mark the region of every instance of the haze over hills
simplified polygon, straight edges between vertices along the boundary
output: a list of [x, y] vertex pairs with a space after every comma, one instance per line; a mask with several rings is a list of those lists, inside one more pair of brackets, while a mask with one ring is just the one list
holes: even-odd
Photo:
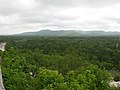
[[79, 30], [81, 31], [69, 30], [59, 30], [53, 31], [48, 29], [46, 30], [42, 30], [35, 32], [26, 32], [21, 34], [17, 34], [17, 35], [24, 36], [115, 36], [118, 35], [116, 36], [120, 35], [120, 32], [112, 32], [98, 31], [85, 31]]

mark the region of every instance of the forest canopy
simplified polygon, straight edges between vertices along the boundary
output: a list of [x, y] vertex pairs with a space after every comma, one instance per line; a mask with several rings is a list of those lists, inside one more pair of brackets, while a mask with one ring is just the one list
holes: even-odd
[[3, 60], [2, 63], [3, 82], [6, 90], [118, 90], [114, 87], [110, 87], [109, 83], [112, 78], [116, 81], [120, 81], [120, 72], [119, 74], [120, 68], [120, 56], [119, 37], [33, 37], [29, 37], [7, 36], [5, 37], [0, 37], [0, 41], [2, 42], [6, 42], [6, 49], [4, 52], [0, 52], [0, 54]]

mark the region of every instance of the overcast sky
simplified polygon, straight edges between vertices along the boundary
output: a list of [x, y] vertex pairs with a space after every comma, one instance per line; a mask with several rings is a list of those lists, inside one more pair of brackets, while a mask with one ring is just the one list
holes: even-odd
[[38, 31], [42, 29], [47, 29], [58, 30], [62, 29], [66, 30], [70, 29], [71, 30], [96, 30], [115, 31], [120, 31], [120, 0], [0, 0], [0, 34], [9, 34], [20, 33], [30, 31]]

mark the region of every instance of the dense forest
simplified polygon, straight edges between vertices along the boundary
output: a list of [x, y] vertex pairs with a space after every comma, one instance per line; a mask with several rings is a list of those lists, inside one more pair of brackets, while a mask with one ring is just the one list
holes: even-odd
[[0, 38], [0, 42], [6, 42], [6, 49], [3, 53], [1, 50], [0, 54], [3, 60], [2, 63], [3, 82], [6, 90], [118, 90], [118, 88], [110, 86], [109, 84], [110, 80], [119, 81], [120, 79], [120, 41], [120, 37], [54, 37], [26, 36], [1, 36]]

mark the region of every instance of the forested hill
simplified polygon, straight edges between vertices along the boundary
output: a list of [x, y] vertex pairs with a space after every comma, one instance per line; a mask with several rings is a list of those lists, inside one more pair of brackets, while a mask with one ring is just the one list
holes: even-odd
[[58, 30], [54, 31], [47, 29], [49, 30], [42, 30], [35, 32], [26, 32], [21, 34], [17, 34], [17, 35], [24, 36], [113, 36], [120, 35], [120, 32], [112, 32], [98, 31], [84, 31], [78, 30], [80, 31], [70, 30]]

